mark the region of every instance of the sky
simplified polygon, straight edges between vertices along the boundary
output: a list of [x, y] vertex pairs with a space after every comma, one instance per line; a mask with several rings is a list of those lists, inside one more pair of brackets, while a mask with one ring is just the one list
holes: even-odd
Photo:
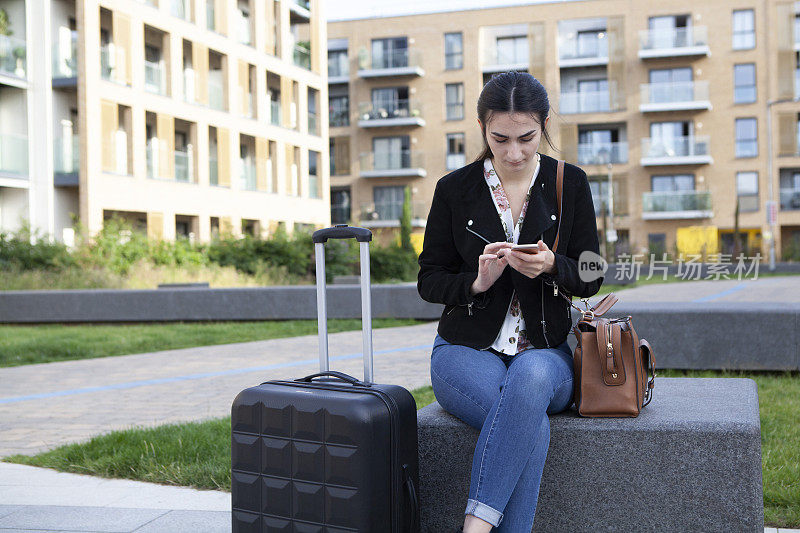
[[327, 21], [347, 20], [380, 16], [393, 16], [484, 8], [525, 5], [547, 2], [570, 1], [575, 0], [325, 0]]

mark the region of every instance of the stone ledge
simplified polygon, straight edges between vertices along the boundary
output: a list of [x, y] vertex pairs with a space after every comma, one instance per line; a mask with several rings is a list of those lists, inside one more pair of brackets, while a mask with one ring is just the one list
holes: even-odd
[[[653, 402], [636, 418], [604, 419], [581, 418], [572, 410], [551, 417], [551, 442], [542, 479], [534, 532], [659, 531], [737, 531], [764, 532], [760, 432], [757, 388], [753, 380], [737, 378], [657, 378]], [[473, 453], [479, 432], [449, 414], [435, 402], [418, 412], [421, 501], [423, 532], [451, 531], [463, 523]]]

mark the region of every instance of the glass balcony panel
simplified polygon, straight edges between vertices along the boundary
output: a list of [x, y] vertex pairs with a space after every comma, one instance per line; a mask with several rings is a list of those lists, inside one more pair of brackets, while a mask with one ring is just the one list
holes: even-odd
[[280, 101], [270, 100], [270, 120], [271, 124], [278, 126], [282, 126], [281, 113], [281, 105]]
[[193, 159], [193, 155], [191, 149], [187, 149], [186, 151], [175, 150], [175, 177], [176, 181], [187, 182], [194, 182]]
[[[387, 201], [383, 202], [362, 203], [360, 206], [360, 220], [365, 223], [379, 221], [398, 221], [402, 213], [403, 201]], [[423, 219], [427, 217], [428, 213], [428, 205], [423, 202], [412, 202], [412, 219]], [[349, 210], [349, 206], [343, 209]], [[342, 216], [346, 216], [343, 212]]]
[[53, 67], [52, 78], [73, 78], [77, 76], [77, 31], [71, 31], [65, 27], [60, 27], [58, 35], [58, 39], [53, 46]]
[[114, 66], [114, 55], [113, 51], [114, 47], [113, 44], [110, 44], [101, 46], [100, 54], [101, 56], [101, 77], [107, 80], [111, 80], [111, 78]]
[[661, 191], [657, 192], [647, 192], [643, 194], [643, 212], [647, 213], [660, 212], [708, 211], [712, 210], [711, 193], [707, 191]]
[[0, 74], [4, 74], [21, 78], [26, 78], [26, 59], [27, 53], [25, 41], [11, 36], [0, 35]]
[[215, 80], [209, 79], [208, 82], [209, 104], [211, 108], [218, 110], [224, 110], [223, 86], [221, 80]]
[[708, 146], [709, 138], [706, 136], [698, 136], [694, 137], [650, 138], [642, 138], [642, 146], [644, 157], [680, 157], [708, 155]]
[[318, 122], [318, 118], [316, 113], [309, 111], [308, 114], [308, 132], [313, 135], [319, 135]]
[[738, 196], [739, 206], [740, 212], [753, 212], [759, 210], [759, 194], [740, 194]]
[[240, 171], [240, 190], [254, 191], [257, 190], [256, 167], [255, 162], [248, 160], [243, 160], [239, 159]]
[[560, 48], [559, 53], [560, 59], [579, 59], [608, 58], [608, 39], [605, 37], [589, 41], [584, 40], [579, 43], [579, 40], [576, 38], [565, 40]]
[[446, 159], [447, 169], [457, 169], [463, 167], [466, 163], [466, 158], [465, 154], [447, 154]]
[[309, 0], [294, 0], [294, 3], [299, 6], [307, 10], [311, 9], [310, 8], [310, 4]]
[[76, 173], [79, 171], [79, 138], [77, 134], [67, 138], [61, 137], [54, 138], [54, 171], [58, 173], [65, 173], [63, 174]]
[[304, 43], [296, 43], [294, 46], [294, 55], [293, 53], [294, 64], [303, 68], [310, 70], [311, 52], [309, 47]]
[[579, 164], [596, 164], [600, 165], [609, 163], [616, 164], [628, 163], [628, 142], [606, 143], [584, 143], [578, 144], [578, 160]]
[[703, 26], [696, 26], [692, 27], [688, 27], [665, 29], [642, 30], [640, 33], [640, 50], [666, 50], [693, 47], [707, 46], [708, 42], [707, 35], [707, 27]]
[[212, 185], [218, 185], [219, 181], [218, 180], [218, 163], [217, 156], [209, 156], [208, 160], [209, 164], [209, 183]]
[[160, 159], [159, 154], [160, 153], [158, 139], [152, 139], [147, 142], [146, 153], [146, 161], [147, 177], [153, 179], [159, 178], [159, 172], [160, 168], [158, 163]]
[[0, 134], [0, 173], [7, 174], [16, 175], [27, 178], [28, 174], [28, 139], [26, 135], [8, 134]]
[[421, 103], [415, 100], [403, 99], [398, 100], [375, 102], [362, 102], [359, 106], [359, 116], [361, 120], [374, 120], [398, 118], [419, 117], [422, 115], [422, 108]]
[[610, 111], [610, 95], [608, 91], [585, 91], [573, 93], [562, 93], [560, 96], [560, 112], [567, 114], [598, 112], [606, 112]]
[[145, 90], [158, 94], [166, 94], [166, 90], [165, 79], [163, 73], [163, 66], [162, 62], [145, 61]]
[[420, 168], [424, 168], [424, 153], [410, 150], [395, 150], [397, 151], [375, 152], [371, 152], [360, 155], [361, 171], [382, 171], [405, 170]]
[[793, 188], [780, 188], [780, 206], [782, 210], [800, 210], [800, 188], [797, 187]]
[[235, 12], [238, 41], [242, 44], [250, 45], [252, 43], [251, 32], [250, 17], [243, 14], [243, 12], [237, 9]]
[[195, 90], [196, 84], [195, 71], [190, 68], [186, 68], [183, 72], [183, 90], [184, 100], [189, 103], [196, 103], [196, 97]]
[[206, 26], [208, 30], [213, 31], [216, 29], [215, 22], [215, 11], [214, 0], [206, 0]]

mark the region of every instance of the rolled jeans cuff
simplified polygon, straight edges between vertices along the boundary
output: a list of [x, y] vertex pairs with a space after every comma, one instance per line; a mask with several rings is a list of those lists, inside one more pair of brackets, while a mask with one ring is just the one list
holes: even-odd
[[491, 524], [496, 527], [499, 526], [504, 514], [485, 504], [472, 499], [468, 499], [467, 507], [465, 513], [465, 514], [469, 514], [481, 519]]

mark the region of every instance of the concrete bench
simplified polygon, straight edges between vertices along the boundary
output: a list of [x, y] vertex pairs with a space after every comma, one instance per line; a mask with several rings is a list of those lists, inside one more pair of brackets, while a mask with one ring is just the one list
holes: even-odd
[[[579, 417], [573, 409], [551, 417], [551, 441], [542, 480], [533, 532], [658, 531], [711, 531], [764, 532], [760, 432], [757, 386], [753, 380], [737, 378], [657, 378], [654, 398], [638, 418], [593, 419]], [[462, 523], [469, 487], [471, 462], [479, 432], [443, 410], [437, 401], [418, 412], [422, 532], [439, 533], [453, 530]]]

